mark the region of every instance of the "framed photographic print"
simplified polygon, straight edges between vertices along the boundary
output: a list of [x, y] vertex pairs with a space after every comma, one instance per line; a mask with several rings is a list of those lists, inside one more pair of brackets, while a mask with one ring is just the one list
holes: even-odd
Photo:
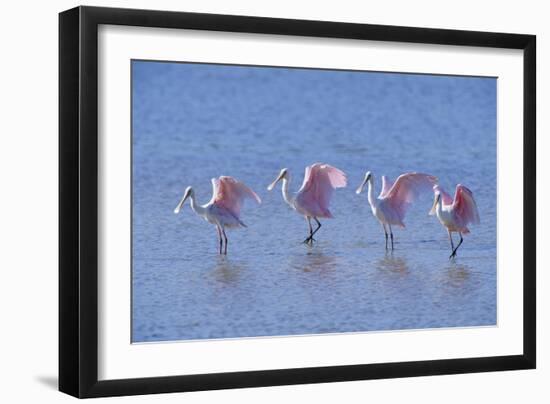
[[80, 7], [60, 13], [60, 261], [59, 390], [80, 398], [535, 368], [535, 285], [535, 35], [526, 35], [174, 12]]

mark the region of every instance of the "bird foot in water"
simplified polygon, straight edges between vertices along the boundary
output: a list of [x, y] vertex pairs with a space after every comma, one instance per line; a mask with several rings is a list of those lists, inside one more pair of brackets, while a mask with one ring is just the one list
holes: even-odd
[[302, 242], [305, 244], [310, 244], [312, 245], [314, 240], [315, 241], [316, 241], [313, 237], [309, 237], [307, 238]]
[[451, 255], [450, 254], [449, 259], [452, 259], [456, 257], [456, 251], [453, 251]]

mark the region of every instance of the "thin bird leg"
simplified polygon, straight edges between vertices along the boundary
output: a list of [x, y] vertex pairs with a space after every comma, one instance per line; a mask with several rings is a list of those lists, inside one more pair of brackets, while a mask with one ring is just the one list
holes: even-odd
[[459, 231], [460, 239], [460, 240], [458, 244], [454, 249], [451, 255], [451, 257], [457, 256], [456, 255], [456, 253], [461, 244], [462, 244], [463, 240], [462, 234]]
[[450, 260], [454, 255], [454, 245], [452, 236], [452, 232], [448, 230], [448, 234], [451, 246], [451, 249], [452, 253], [449, 257]]
[[219, 244], [219, 253], [221, 256], [222, 252], [222, 244], [223, 246], [222, 235], [221, 230], [219, 226], [216, 226], [218, 234]]
[[306, 218], [308, 222], [309, 228], [309, 237], [306, 238], [303, 242], [303, 243], [307, 244], [311, 242], [312, 242], [313, 238], [313, 229], [311, 223], [311, 219], [308, 215]]
[[225, 230], [222, 226], [222, 232], [224, 239], [225, 243], [224, 254], [227, 255], [228, 238], [227, 237], [225, 231]]
[[389, 229], [390, 231], [391, 245], [391, 249], [393, 252], [394, 248], [394, 238], [391, 226], [391, 224], [388, 224]]
[[388, 250], [388, 235], [385, 223], [382, 223], [383, 229], [384, 229], [385, 237], [385, 249]]
[[313, 234], [314, 236], [316, 232], [321, 228], [321, 224], [315, 216], [314, 219], [316, 222], [318, 226], [313, 232], [311, 235], [311, 240], [314, 241], [316, 241], [313, 238]]

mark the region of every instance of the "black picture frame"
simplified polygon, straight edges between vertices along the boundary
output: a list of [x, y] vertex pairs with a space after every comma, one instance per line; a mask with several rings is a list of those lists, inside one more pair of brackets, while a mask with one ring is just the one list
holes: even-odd
[[[536, 36], [530, 35], [466, 31], [255, 17], [92, 7], [77, 7], [59, 14], [59, 390], [79, 398], [283, 385], [494, 371], [535, 368], [536, 364], [536, 123]], [[271, 370], [98, 381], [98, 176], [98, 28], [99, 24], [187, 29], [350, 39], [518, 49], [523, 50], [524, 70], [523, 84], [524, 194], [524, 207], [523, 266], [523, 355], [474, 358]]]

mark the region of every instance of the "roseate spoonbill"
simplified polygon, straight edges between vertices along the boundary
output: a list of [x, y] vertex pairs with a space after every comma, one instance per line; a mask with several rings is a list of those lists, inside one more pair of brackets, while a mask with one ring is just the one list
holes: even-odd
[[[342, 171], [325, 163], [316, 163], [306, 167], [304, 179], [301, 187], [295, 196], [291, 195], [289, 191], [290, 174], [287, 168], [283, 168], [277, 177], [268, 187], [269, 192], [273, 189], [278, 181], [282, 180], [282, 193], [284, 201], [300, 214], [304, 216], [308, 222], [309, 228], [309, 235], [303, 242], [312, 245], [314, 240], [313, 237], [321, 227], [320, 218], [331, 218], [333, 217], [329, 209], [330, 200], [333, 193], [334, 189], [345, 187], [347, 184], [346, 174]], [[315, 220], [317, 227], [314, 231], [310, 219]]]
[[[440, 222], [447, 230], [451, 246], [451, 252], [450, 259], [456, 256], [456, 252], [464, 240], [462, 234], [467, 234], [470, 232], [467, 226], [469, 224], [479, 224], [480, 220], [478, 210], [472, 193], [465, 185], [457, 184], [455, 192], [454, 199], [438, 185], [433, 186], [434, 196], [434, 202], [429, 215], [436, 215]], [[452, 232], [457, 232], [460, 236], [459, 244], [455, 248], [452, 237]]]
[[245, 199], [251, 199], [260, 204], [261, 200], [256, 193], [241, 182], [229, 176], [221, 176], [217, 179], [212, 177], [213, 194], [212, 198], [206, 205], [199, 205], [195, 199], [195, 193], [192, 187], [187, 187], [181, 200], [175, 209], [173, 213], [178, 214], [186, 200], [190, 199], [191, 209], [198, 215], [202, 217], [208, 222], [215, 225], [217, 229], [219, 241], [219, 254], [222, 254], [222, 246], [224, 250], [223, 254], [227, 254], [227, 250], [228, 240], [225, 232], [225, 228], [230, 228], [247, 227], [240, 219], [240, 211]]
[[363, 181], [356, 191], [357, 195], [361, 193], [366, 183], [368, 183], [368, 201], [371, 207], [373, 214], [382, 225], [385, 233], [385, 241], [386, 251], [388, 248], [388, 232], [386, 226], [388, 226], [391, 239], [391, 249], [394, 250], [394, 241], [392, 225], [396, 225], [401, 227], [405, 227], [403, 222], [406, 211], [409, 206], [418, 195], [420, 191], [431, 189], [433, 185], [437, 183], [437, 178], [427, 174], [413, 172], [400, 175], [394, 183], [385, 176], [382, 176], [382, 189], [379, 195], [375, 199], [374, 192], [374, 178], [369, 170], [365, 175]]

